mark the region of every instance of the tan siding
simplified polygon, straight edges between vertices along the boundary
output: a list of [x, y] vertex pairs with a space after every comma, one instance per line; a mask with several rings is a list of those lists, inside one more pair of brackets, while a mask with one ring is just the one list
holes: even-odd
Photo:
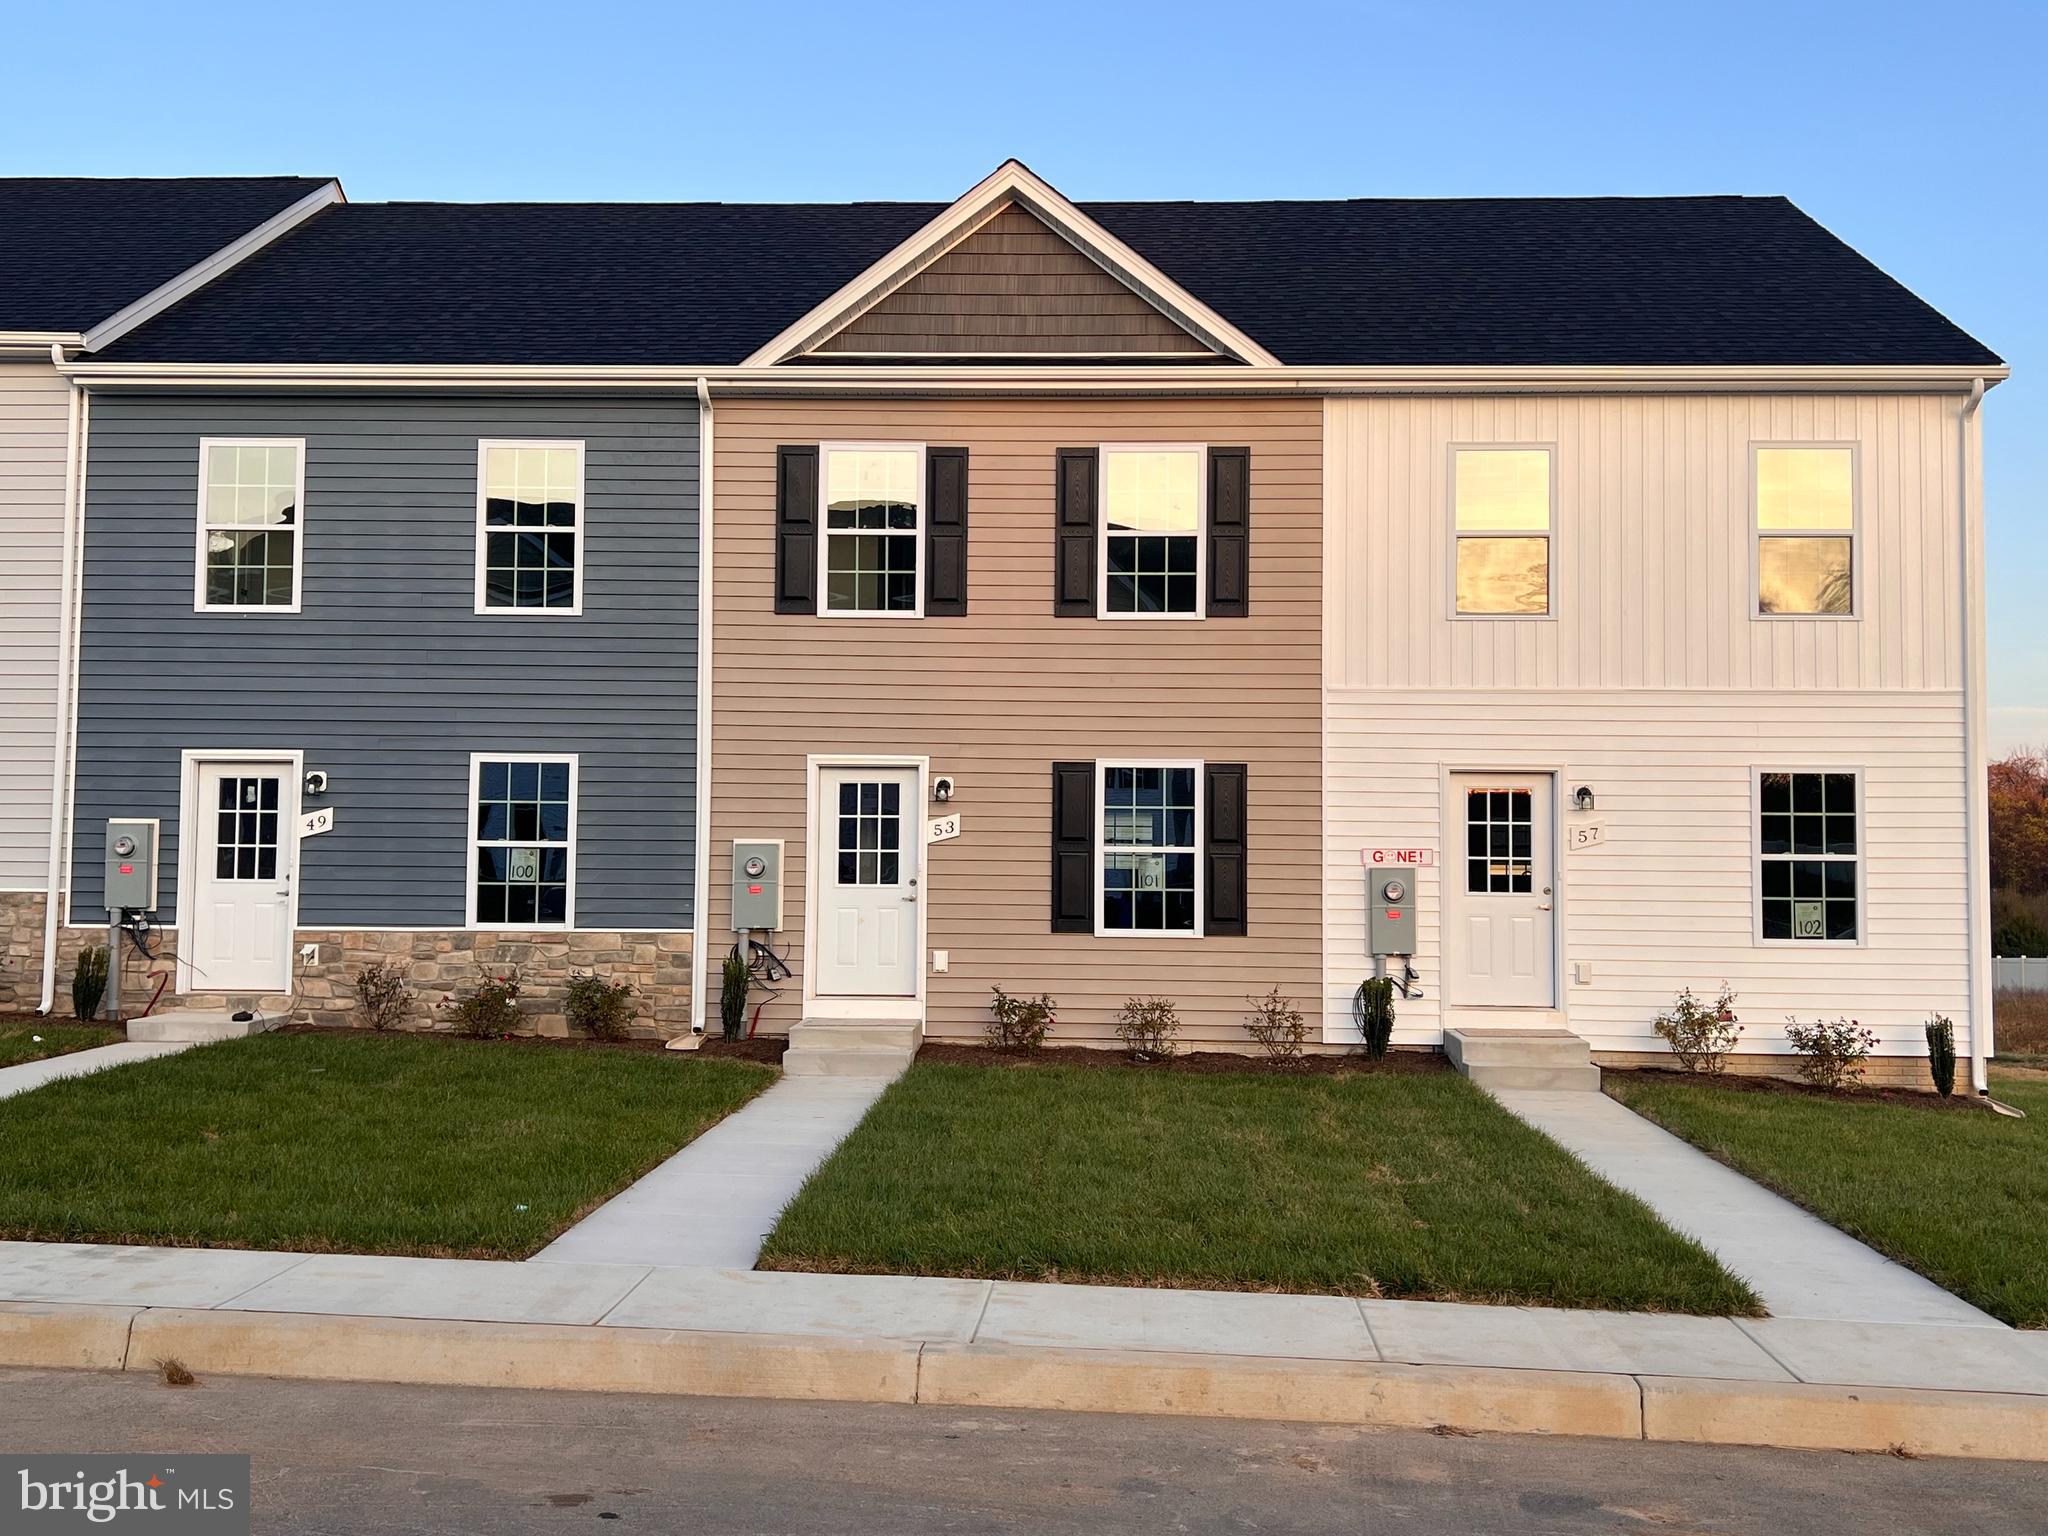
[[1017, 355], [1039, 353], [1210, 353], [1209, 347], [1186, 332], [1028, 212], [1011, 206], [815, 350], [826, 353], [992, 353]]
[[0, 890], [41, 888], [46, 877], [61, 585], [62, 517], [68, 406], [67, 386], [47, 364], [0, 365], [0, 532]]
[[[930, 755], [933, 771], [957, 777], [964, 835], [926, 850], [929, 946], [950, 951], [950, 973], [927, 978], [932, 1035], [979, 1036], [991, 985], [1057, 997], [1063, 1040], [1101, 1039], [1127, 996], [1158, 993], [1177, 1000], [1189, 1037], [1240, 1041], [1246, 994], [1278, 984], [1310, 1012], [1321, 973], [1320, 404], [1300, 401], [741, 401], [718, 406], [716, 472], [716, 670], [710, 920], [714, 958], [727, 947], [733, 837], [787, 840], [785, 955], [800, 973], [763, 1015], [762, 1029], [780, 1033], [800, 1018], [808, 753], [850, 752]], [[1136, 941], [1049, 932], [1050, 764], [1123, 754], [1249, 763], [1250, 937]], [[1182, 441], [1251, 446], [1253, 471], [1252, 617], [1239, 620], [1130, 622], [1052, 617], [1054, 450], [1112, 441]], [[963, 444], [971, 449], [970, 614], [913, 621], [828, 619], [772, 613], [775, 446], [843, 439]]]
[[[1348, 999], [1366, 973], [1363, 847], [1383, 845], [1442, 847], [1444, 768], [1556, 767], [1565, 788], [1593, 787], [1605, 843], [1560, 856], [1558, 888], [1563, 934], [1559, 995], [1568, 1025], [1602, 1051], [1656, 1048], [1650, 1024], [1683, 985], [1708, 994], [1724, 980], [1738, 992], [1745, 1050], [1782, 1051], [1786, 1017], [1856, 1017], [1881, 1035], [1880, 1054], [1922, 1054], [1921, 1026], [1932, 1011], [1953, 1018], [1964, 1051], [1968, 1026], [1962, 700], [1959, 692], [1672, 691], [1637, 690], [1382, 692], [1335, 690], [1328, 705], [1327, 991], [1325, 1021], [1329, 1039], [1355, 1039]], [[1864, 942], [1861, 946], [1762, 945], [1753, 928], [1751, 770], [1774, 767], [1847, 767], [1863, 771]], [[1416, 879], [1422, 997], [1398, 1004], [1397, 1042], [1435, 1043], [1442, 1020], [1442, 860]], [[1573, 962], [1590, 964], [1591, 980], [1574, 983]]]
[[[1328, 609], [1330, 681], [1337, 688], [1960, 688], [1956, 396], [1717, 396], [1390, 397], [1329, 402], [1330, 578], [1348, 599]], [[1749, 463], [1752, 442], [1848, 441], [1859, 445], [1858, 617], [1848, 620], [1753, 619]], [[1460, 620], [1450, 617], [1449, 457], [1452, 444], [1554, 444], [1558, 485], [1550, 620]]]

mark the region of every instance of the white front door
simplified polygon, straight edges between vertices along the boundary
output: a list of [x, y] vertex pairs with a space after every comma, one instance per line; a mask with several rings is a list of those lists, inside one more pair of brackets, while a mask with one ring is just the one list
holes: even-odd
[[820, 803], [816, 820], [817, 911], [813, 927], [815, 992], [822, 997], [911, 997], [916, 995], [919, 959], [918, 914], [920, 858], [923, 831], [917, 769], [895, 767], [842, 767], [820, 769]]
[[193, 889], [185, 894], [186, 956], [191, 968], [190, 991], [280, 992], [289, 985], [296, 808], [296, 772], [288, 762], [202, 762], [197, 769], [196, 794], [182, 832], [194, 840]]
[[1554, 849], [1552, 834], [1552, 778], [1546, 774], [1455, 775], [1451, 781], [1450, 850], [1444, 874], [1450, 1004], [1550, 1009], [1555, 1003]]

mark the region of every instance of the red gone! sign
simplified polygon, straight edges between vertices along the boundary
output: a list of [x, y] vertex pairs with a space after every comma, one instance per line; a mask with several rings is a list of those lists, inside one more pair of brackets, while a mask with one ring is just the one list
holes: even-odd
[[1370, 847], [1361, 850], [1362, 862], [1368, 867], [1423, 867], [1434, 864], [1434, 850], [1426, 847]]

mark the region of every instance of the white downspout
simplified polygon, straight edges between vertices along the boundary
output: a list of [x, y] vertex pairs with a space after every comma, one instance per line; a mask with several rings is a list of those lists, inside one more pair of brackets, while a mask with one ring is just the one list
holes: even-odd
[[1985, 378], [1975, 378], [1959, 417], [1960, 431], [1964, 700], [1969, 968], [1969, 1022], [1971, 1086], [1978, 1095], [1988, 1097], [1988, 1067], [1993, 1035], [1989, 907], [1988, 764], [1985, 712], [1987, 692], [1984, 550], [1981, 484], [1981, 405], [1986, 389]]
[[[72, 728], [71, 693], [72, 622], [77, 554], [77, 505], [84, 431], [82, 386], [73, 379], [68, 388], [67, 445], [61, 518], [61, 583], [50, 789], [50, 824], [40, 992], [37, 1013], [47, 1015], [53, 1007], [58, 964], [59, 898], [65, 859], [65, 831], [67, 824], [69, 741]], [[62, 346], [51, 344], [52, 365], [60, 367], [64, 361]]]
[[701, 376], [696, 381], [699, 415], [698, 631], [695, 682], [697, 699], [691, 1014], [691, 1033], [700, 1036], [705, 1032], [709, 931], [712, 694], [713, 686], [714, 519], [713, 514], [714, 413], [708, 380]]

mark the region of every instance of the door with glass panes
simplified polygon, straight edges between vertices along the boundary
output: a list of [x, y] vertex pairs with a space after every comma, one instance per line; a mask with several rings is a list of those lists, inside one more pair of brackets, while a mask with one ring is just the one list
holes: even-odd
[[1454, 775], [1451, 781], [1450, 853], [1444, 868], [1446, 936], [1447, 1000], [1454, 1005], [1549, 1008], [1555, 1003], [1554, 861], [1551, 776], [1546, 774]]
[[911, 997], [916, 995], [919, 957], [917, 908], [923, 823], [915, 768], [829, 767], [819, 772], [820, 804], [816, 821], [817, 911], [812, 933], [814, 990], [821, 997]]
[[203, 762], [197, 769], [195, 800], [185, 834], [195, 840], [192, 890], [179, 896], [189, 930], [185, 955], [191, 974], [189, 991], [279, 992], [287, 989], [289, 978], [297, 785], [293, 768], [285, 762]]

